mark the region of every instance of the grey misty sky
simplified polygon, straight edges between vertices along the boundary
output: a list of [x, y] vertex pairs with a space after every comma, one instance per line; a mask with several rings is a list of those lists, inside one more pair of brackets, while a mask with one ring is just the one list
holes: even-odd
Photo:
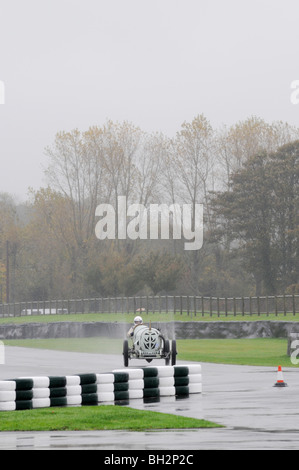
[[102, 125], [108, 119], [115, 121], [127, 120], [149, 132], [161, 132], [172, 138], [185, 121], [190, 121], [198, 114], [203, 113], [214, 127], [233, 124], [255, 114], [269, 122], [280, 120], [299, 126], [299, 107], [290, 102], [291, 82], [299, 78], [299, 1], [293, 0], [164, 0], [0, 0], [0, 79], [5, 85], [5, 104], [0, 106], [0, 189], [26, 201], [28, 187], [38, 188], [45, 185], [43, 169], [48, 164], [43, 150], [53, 142], [56, 132], [77, 128], [83, 131], [94, 125]]

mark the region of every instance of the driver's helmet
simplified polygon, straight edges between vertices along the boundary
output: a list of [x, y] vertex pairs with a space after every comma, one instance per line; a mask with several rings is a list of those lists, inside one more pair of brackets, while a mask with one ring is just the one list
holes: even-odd
[[134, 324], [137, 325], [142, 324], [143, 322], [143, 320], [141, 316], [136, 316], [134, 319]]

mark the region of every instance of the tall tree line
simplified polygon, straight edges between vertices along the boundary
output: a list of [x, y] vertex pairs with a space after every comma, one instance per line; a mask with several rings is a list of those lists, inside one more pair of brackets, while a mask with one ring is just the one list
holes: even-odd
[[[0, 293], [2, 301], [10, 301], [74, 297], [132, 295], [140, 293], [186, 293], [221, 296], [283, 293], [298, 290], [299, 278], [298, 253], [299, 233], [298, 216], [299, 186], [298, 181], [299, 129], [282, 122], [267, 123], [258, 117], [251, 117], [230, 127], [215, 129], [204, 115], [198, 115], [190, 122], [184, 122], [174, 137], [170, 138], [160, 133], [146, 133], [132, 123], [107, 121], [104, 125], [91, 127], [84, 132], [77, 129], [57, 133], [52, 144], [45, 149], [49, 165], [45, 171], [48, 185], [32, 192], [25, 204], [17, 205], [10, 195], [0, 194]], [[125, 196], [129, 204], [189, 204], [194, 218], [196, 204], [204, 204], [204, 242], [201, 250], [185, 251], [182, 240], [122, 240], [98, 240], [95, 235], [96, 207], [103, 203], [111, 204], [117, 211], [118, 196]]]

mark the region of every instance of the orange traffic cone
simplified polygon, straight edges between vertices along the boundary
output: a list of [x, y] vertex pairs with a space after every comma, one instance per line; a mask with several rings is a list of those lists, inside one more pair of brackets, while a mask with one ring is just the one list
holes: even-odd
[[277, 380], [274, 386], [277, 387], [286, 387], [287, 385], [284, 381], [282, 372], [281, 367], [282, 366], [278, 366], [277, 376]]

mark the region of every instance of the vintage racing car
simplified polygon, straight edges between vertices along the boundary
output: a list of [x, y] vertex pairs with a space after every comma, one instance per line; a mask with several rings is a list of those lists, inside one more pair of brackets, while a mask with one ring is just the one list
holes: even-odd
[[[148, 326], [140, 324], [135, 326], [131, 340], [125, 339], [123, 345], [124, 366], [127, 367], [130, 359], [144, 359], [148, 362], [150, 362], [154, 359], [165, 359], [165, 365], [175, 365], [177, 352], [175, 340], [168, 340], [162, 335], [159, 329], [151, 327], [151, 324]], [[131, 345], [129, 345], [129, 341], [130, 341]]]

